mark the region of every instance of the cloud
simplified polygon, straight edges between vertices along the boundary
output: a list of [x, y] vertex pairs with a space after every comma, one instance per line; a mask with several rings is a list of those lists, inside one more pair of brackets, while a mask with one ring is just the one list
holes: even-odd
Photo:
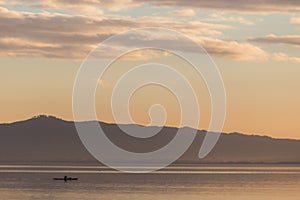
[[[111, 50], [121, 52], [127, 50], [122, 48], [130, 47], [127, 49], [134, 48], [140, 48], [145, 46], [154, 47], [165, 47], [177, 51], [183, 51], [193, 53], [200, 53], [198, 48], [195, 49], [195, 45], [190, 43], [189, 40], [182, 38], [178, 38], [178, 34], [166, 34], [165, 30], [153, 32], [149, 30], [140, 31], [130, 35], [130, 37], [120, 37], [112, 44], [104, 50], [98, 53], [103, 56], [103, 55]], [[259, 61], [268, 59], [268, 53], [258, 47], [248, 43], [239, 43], [235, 41], [224, 41], [219, 39], [215, 39], [210, 37], [196, 36], [189, 37], [194, 41], [203, 46], [209, 54], [221, 57], [229, 58], [237, 60], [254, 60]]]
[[143, 50], [139, 50], [128, 53], [120, 57], [120, 59], [127, 60], [145, 60], [143, 61], [151, 60], [155, 58], [159, 58], [168, 57], [171, 55], [167, 52], [157, 50], [145, 49]]
[[44, 9], [48, 9], [65, 10], [70, 11], [77, 14], [94, 15], [102, 15], [103, 13], [103, 7], [102, 7], [99, 5], [94, 5], [96, 4], [92, 2], [94, 1], [80, 1], [76, 0], [72, 1], [64, 0], [66, 1], [54, 0], [50, 0], [52, 1], [47, 0], [45, 1], [39, 1], [41, 2], [40, 6], [36, 6]]
[[290, 20], [290, 23], [293, 24], [300, 24], [300, 18], [294, 17], [293, 16]]
[[251, 39], [249, 39], [249, 41], [256, 42], [264, 43], [275, 44], [287, 44], [291, 45], [300, 46], [300, 35], [289, 35], [279, 36], [271, 34], [264, 37], [260, 37]]
[[291, 61], [296, 63], [300, 63], [300, 57], [291, 57], [290, 59]]
[[258, 61], [267, 60], [269, 56], [267, 52], [258, 47], [248, 43], [239, 43], [235, 41], [224, 41], [219, 39], [205, 38], [201, 38], [200, 40], [200, 44], [201, 44], [205, 47], [208, 52], [214, 55], [217, 55], [221, 57], [228, 57], [237, 60], [254, 60]]
[[296, 63], [300, 63], [300, 58], [296, 57], [291, 57], [288, 55], [284, 53], [280, 53], [282, 52], [278, 53], [274, 53], [272, 57], [274, 59], [272, 60], [281, 61], [290, 61]]
[[[142, 17], [138, 18], [120, 17], [109, 18], [93, 16], [83, 16], [52, 13], [33, 13], [12, 11], [5, 8], [0, 8], [0, 23], [1, 27], [0, 32], [0, 43], [1, 51], [0, 56], [42, 56], [51, 58], [74, 59], [84, 59], [91, 50], [99, 43], [110, 36], [133, 28], [150, 27], [159, 27], [170, 28], [186, 34], [202, 45], [213, 55], [240, 60], [264, 60], [267, 54], [260, 48], [248, 43], [239, 43], [235, 41], [224, 41], [220, 39], [213, 39], [222, 34], [222, 30], [230, 28], [230, 26], [206, 23], [197, 21], [181, 22], [170, 18], [154, 17]], [[178, 45], [178, 48], [182, 48], [185, 44], [177, 44], [176, 39], [166, 35], [152, 33], [150, 39], [143, 35], [140, 39], [148, 38], [149, 44], [157, 42], [165, 43], [168, 45]], [[126, 41], [133, 44], [140, 38], [135, 38], [135, 41]], [[120, 44], [118, 48], [122, 48], [126, 44]], [[109, 49], [104, 53], [109, 54]], [[192, 51], [190, 48], [186, 50]]]
[[242, 17], [232, 17], [234, 16], [227, 17], [219, 13], [215, 13], [211, 14], [209, 18], [204, 21], [211, 22], [228, 22], [239, 23], [245, 25], [253, 25], [254, 23]]
[[196, 16], [196, 12], [192, 9], [184, 9], [180, 10], [177, 10], [170, 13], [177, 16], [190, 17]]
[[40, 3], [37, 6], [45, 8], [58, 9], [63, 9], [73, 11], [77, 13], [83, 13], [86, 15], [98, 15], [103, 13], [102, 11], [103, 9], [107, 9], [111, 11], [118, 11], [124, 9], [124, 8], [133, 7], [140, 5], [141, 5], [141, 3], [132, 1], [133, 0], [46, 0], [42, 1], [32, 0], [27, 0], [27, 1]]

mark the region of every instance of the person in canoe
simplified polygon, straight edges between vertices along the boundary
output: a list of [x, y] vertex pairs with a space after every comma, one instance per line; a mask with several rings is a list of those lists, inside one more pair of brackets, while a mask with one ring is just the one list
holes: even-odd
[[74, 180], [78, 180], [78, 178], [73, 177], [75, 178], [65, 176], [62, 178], [53, 178], [53, 180], [61, 180], [65, 181], [65, 182]]

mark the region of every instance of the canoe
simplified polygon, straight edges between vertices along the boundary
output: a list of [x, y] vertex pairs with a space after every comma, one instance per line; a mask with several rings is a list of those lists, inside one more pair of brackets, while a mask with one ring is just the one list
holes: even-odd
[[77, 177], [65, 177], [67, 176], [60, 178], [53, 178], [53, 180], [61, 180], [66, 182], [67, 181], [79, 180], [78, 179]]

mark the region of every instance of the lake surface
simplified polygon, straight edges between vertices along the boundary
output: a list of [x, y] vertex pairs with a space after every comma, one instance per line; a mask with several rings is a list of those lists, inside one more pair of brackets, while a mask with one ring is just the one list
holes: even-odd
[[[41, 199], [46, 200], [50, 199], [67, 200], [97, 199], [138, 200], [159, 200], [164, 199], [179, 200], [186, 199], [191, 200], [195, 199], [208, 200], [214, 199], [231, 200], [237, 199], [240, 200], [254, 200], [259, 199], [264, 200], [268, 199], [296, 200], [300, 199], [300, 165], [213, 165], [178, 165], [170, 167], [160, 171], [147, 174], [130, 174], [118, 172], [105, 167], [97, 166], [50, 166], [8, 165], [0, 165], [0, 200], [20, 199], [24, 200]], [[68, 182], [51, 180], [55, 177], [62, 177], [66, 175], [79, 178], [79, 181], [72, 181]]]

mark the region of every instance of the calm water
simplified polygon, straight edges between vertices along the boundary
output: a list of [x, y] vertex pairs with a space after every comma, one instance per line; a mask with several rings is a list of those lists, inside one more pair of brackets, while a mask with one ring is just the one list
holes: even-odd
[[[94, 199], [151, 200], [170, 199], [174, 200], [181, 199], [186, 199], [190, 200], [195, 199], [208, 200], [215, 199], [229, 200], [238, 199], [262, 199], [264, 200], [269, 199], [300, 200], [300, 166], [266, 166], [262, 165], [248, 166], [244, 165], [230, 166], [209, 166], [205, 165], [195, 166], [178, 166], [170, 167], [162, 171], [148, 174], [129, 174], [117, 172], [104, 167], [94, 166], [9, 166], [1, 165], [0, 168], [0, 200], [17, 199], [27, 200], [38, 199], [55, 199], [69, 200]], [[78, 177], [79, 181], [66, 182], [60, 181], [53, 181], [52, 177], [62, 177], [65, 175]]]

